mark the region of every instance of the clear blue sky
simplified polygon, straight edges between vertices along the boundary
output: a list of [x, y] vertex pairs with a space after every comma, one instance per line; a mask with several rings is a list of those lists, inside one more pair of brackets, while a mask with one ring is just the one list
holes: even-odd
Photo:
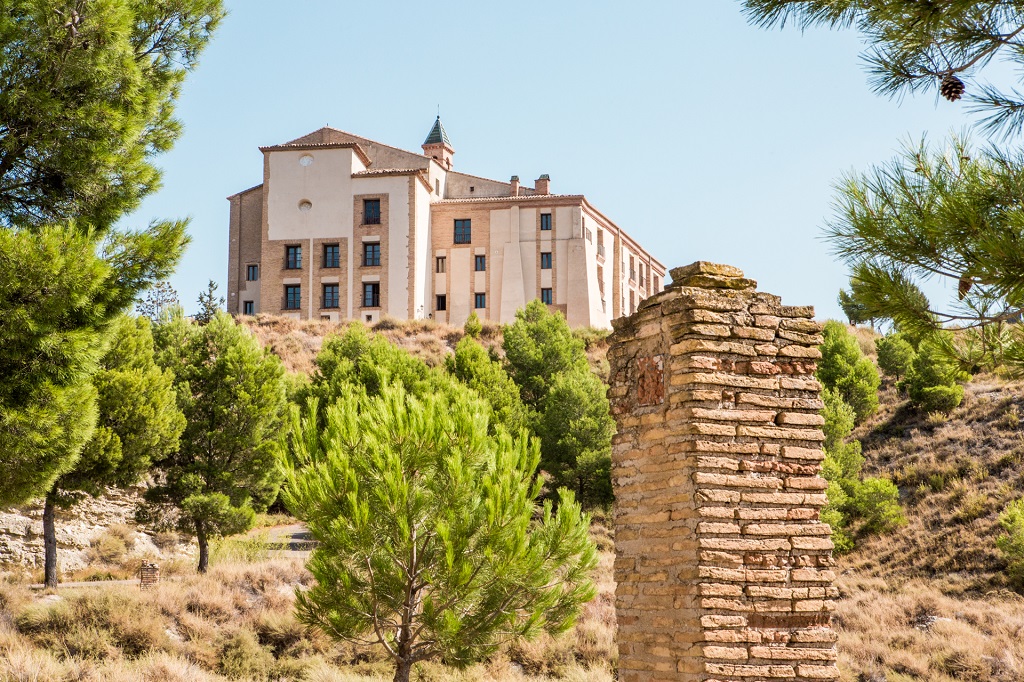
[[619, 2], [571, 0], [554, 3], [426, 2], [379, 0], [374, 2], [227, 0], [230, 13], [186, 85], [177, 112], [186, 129], [173, 151], [159, 158], [165, 185], [126, 222], [142, 225], [154, 218], [191, 216], [192, 244], [171, 281], [188, 311], [211, 277], [226, 289], [229, 195], [262, 182], [262, 158], [257, 146], [285, 142], [327, 124], [398, 147], [418, 151], [438, 108], [456, 151], [456, 169], [504, 181], [516, 173], [526, 182], [548, 172], [555, 193], [582, 193], [669, 267], [704, 259], [739, 266], [766, 291], [782, 295], [786, 304], [815, 306], [819, 317], [839, 317], [836, 295], [848, 276], [820, 237], [839, 174], [891, 159], [902, 140], [928, 134], [936, 142], [971, 122], [961, 107], [927, 95], [892, 101], [872, 94], [859, 58], [860, 42], [853, 32], [759, 30], [747, 24], [738, 2]]

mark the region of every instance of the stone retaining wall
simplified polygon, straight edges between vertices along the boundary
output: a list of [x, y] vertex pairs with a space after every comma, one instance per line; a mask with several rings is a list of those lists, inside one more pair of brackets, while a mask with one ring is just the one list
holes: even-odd
[[700, 262], [672, 271], [673, 285], [643, 303], [636, 314], [616, 322], [609, 355], [612, 386], [609, 393], [618, 428], [613, 447], [613, 480], [616, 498], [616, 560], [619, 678], [622, 682], [774, 680], [808, 682], [838, 678], [834, 632], [829, 628], [834, 597], [830, 528], [818, 520], [827, 484], [819, 475], [822, 453], [820, 384], [813, 378], [821, 330], [810, 307], [784, 307], [778, 297], [756, 291], [756, 284], [733, 267]]

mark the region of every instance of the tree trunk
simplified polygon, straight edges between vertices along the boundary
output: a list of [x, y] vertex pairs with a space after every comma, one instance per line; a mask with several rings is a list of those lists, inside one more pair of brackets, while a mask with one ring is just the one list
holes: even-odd
[[411, 673], [412, 665], [411, 661], [407, 660], [398, 660], [393, 682], [409, 682]]
[[59, 579], [58, 570], [57, 543], [55, 533], [55, 500], [53, 492], [46, 494], [43, 517], [44, 551], [44, 583], [46, 588], [57, 588]]
[[199, 557], [198, 572], [201, 574], [206, 574], [209, 563], [209, 543], [203, 522], [196, 522], [197, 539], [199, 547]]

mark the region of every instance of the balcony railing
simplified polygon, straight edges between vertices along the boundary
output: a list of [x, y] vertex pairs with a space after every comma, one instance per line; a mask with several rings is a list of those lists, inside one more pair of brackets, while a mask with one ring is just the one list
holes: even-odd
[[380, 213], [364, 213], [363, 225], [376, 225], [381, 223], [381, 218]]
[[602, 257], [605, 257], [606, 253], [605, 246], [602, 244], [598, 244], [597, 247], [597, 254]]

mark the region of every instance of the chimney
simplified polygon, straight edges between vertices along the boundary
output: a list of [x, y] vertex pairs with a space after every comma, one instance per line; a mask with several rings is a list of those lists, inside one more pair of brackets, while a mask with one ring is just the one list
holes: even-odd
[[546, 195], [550, 194], [550, 178], [548, 174], [543, 174], [535, 181], [535, 190], [537, 194]]
[[518, 175], [513, 175], [511, 178], [511, 196], [520, 196], [520, 181]]

